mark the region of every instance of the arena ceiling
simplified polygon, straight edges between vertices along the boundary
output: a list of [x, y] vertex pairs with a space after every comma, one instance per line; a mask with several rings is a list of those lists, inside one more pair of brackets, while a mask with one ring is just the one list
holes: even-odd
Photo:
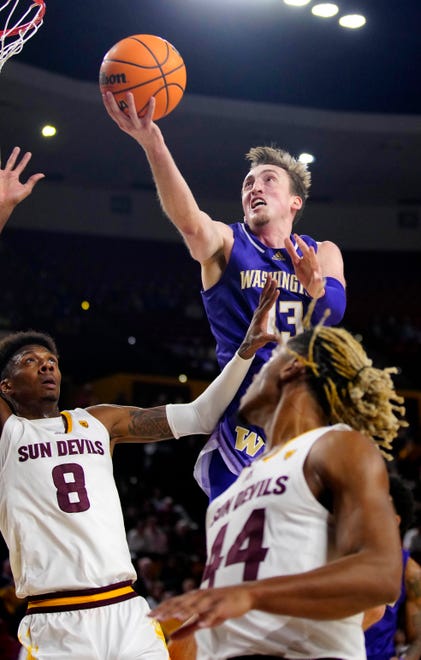
[[[100, 61], [112, 44], [131, 33], [159, 34], [175, 45], [185, 60], [188, 77], [186, 94], [178, 108], [159, 123], [175, 156], [195, 193], [210, 198], [237, 199], [245, 166], [243, 155], [252, 144], [275, 143], [297, 154], [306, 151], [314, 154], [312, 199], [352, 202], [420, 204], [421, 102], [420, 65], [421, 3], [417, 0], [337, 0], [342, 12], [358, 12], [366, 14], [367, 26], [355, 32], [338, 27], [336, 19], [322, 20], [311, 15], [309, 8], [290, 8], [280, 0], [115, 0], [87, 0], [83, 3], [48, 1], [44, 24], [19, 54], [6, 64], [0, 76], [0, 113], [2, 154], [17, 143], [34, 152], [33, 167], [46, 173], [50, 180], [88, 187], [112, 187], [120, 189], [151, 189], [151, 179], [146, 162], [137, 145], [113, 126], [102, 106], [97, 83]], [[57, 125], [57, 137], [49, 141], [39, 138], [39, 128], [46, 122]]]
[[216, 97], [346, 111], [419, 114], [421, 110], [420, 68], [421, 60], [421, 3], [417, 0], [336, 0], [341, 14], [358, 12], [367, 16], [366, 26], [359, 30], [347, 30], [338, 26], [337, 17], [325, 20], [313, 16], [309, 11], [315, 0], [305, 7], [289, 7], [281, 0], [126, 0], [90, 0], [80, 3], [47, 0], [47, 9], [42, 30], [25, 48], [19, 59], [35, 66], [81, 80], [96, 82], [101, 57], [115, 42], [130, 34], [141, 33], [158, 34], [173, 43], [185, 59], [188, 72], [188, 93]]

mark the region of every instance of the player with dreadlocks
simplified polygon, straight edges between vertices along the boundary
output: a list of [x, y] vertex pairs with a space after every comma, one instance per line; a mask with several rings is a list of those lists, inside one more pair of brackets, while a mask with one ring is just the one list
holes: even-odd
[[408, 425], [401, 417], [405, 412], [402, 398], [396, 394], [391, 376], [397, 369], [393, 367], [382, 370], [374, 367], [362, 346], [349, 332], [342, 328], [333, 329], [320, 325], [312, 331], [307, 331], [291, 339], [289, 347], [299, 360], [308, 368], [309, 383], [316, 393], [320, 392], [319, 400], [330, 423], [344, 422], [353, 428], [376, 439], [381, 452], [387, 460], [392, 460], [391, 451], [391, 443], [396, 436], [400, 427]]
[[270, 361], [262, 368], [241, 401], [240, 412], [249, 422], [263, 426], [268, 440], [266, 452], [243, 470], [236, 482], [210, 504], [207, 514], [207, 558], [201, 589], [159, 604], [152, 614], [160, 620], [175, 618], [186, 622], [173, 636], [177, 639], [194, 631], [198, 647], [197, 660], [256, 659], [268, 658], [358, 660], [366, 658], [361, 611], [396, 599], [400, 593], [401, 549], [383, 453], [390, 455], [392, 442], [404, 422], [402, 400], [395, 391], [391, 375], [395, 369], [376, 369], [358, 341], [347, 330], [319, 325], [277, 346]]

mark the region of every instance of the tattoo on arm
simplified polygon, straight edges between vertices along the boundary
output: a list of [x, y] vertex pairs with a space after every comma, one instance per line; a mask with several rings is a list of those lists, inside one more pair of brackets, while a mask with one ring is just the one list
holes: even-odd
[[128, 426], [128, 432], [129, 436], [137, 437], [143, 440], [155, 441], [174, 438], [167, 420], [165, 406], [159, 406], [151, 409], [138, 409], [130, 411], [130, 420]]
[[415, 575], [408, 581], [406, 586], [407, 588], [407, 593], [410, 600], [417, 604], [417, 605], [421, 610], [421, 575]]
[[405, 655], [410, 660], [419, 660], [421, 653], [421, 571], [419, 565], [409, 558], [405, 573], [406, 599], [406, 625], [407, 641], [411, 643]]

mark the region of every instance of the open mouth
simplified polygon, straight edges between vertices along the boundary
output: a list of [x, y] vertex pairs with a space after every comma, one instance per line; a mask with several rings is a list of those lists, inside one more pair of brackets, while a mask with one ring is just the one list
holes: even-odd
[[56, 381], [52, 378], [46, 378], [48, 379], [44, 379], [42, 382], [43, 385], [51, 386], [55, 386], [56, 385]]
[[261, 206], [265, 206], [266, 204], [264, 200], [259, 198], [254, 200], [253, 201], [251, 204], [251, 209], [254, 210], [259, 207]]

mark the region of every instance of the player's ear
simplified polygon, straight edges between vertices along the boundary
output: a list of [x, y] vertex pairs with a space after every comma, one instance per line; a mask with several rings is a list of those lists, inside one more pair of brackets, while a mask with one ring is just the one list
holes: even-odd
[[301, 209], [303, 205], [303, 201], [301, 197], [297, 195], [295, 197], [294, 195], [293, 201], [291, 206], [293, 210], [297, 211]]
[[293, 355], [289, 361], [281, 365], [280, 372], [280, 377], [283, 382], [287, 382], [295, 379], [304, 374], [306, 369], [305, 365], [296, 358]]
[[0, 389], [1, 393], [6, 394], [10, 392], [11, 388], [11, 384], [9, 379], [7, 378], [5, 378], [0, 381]]

